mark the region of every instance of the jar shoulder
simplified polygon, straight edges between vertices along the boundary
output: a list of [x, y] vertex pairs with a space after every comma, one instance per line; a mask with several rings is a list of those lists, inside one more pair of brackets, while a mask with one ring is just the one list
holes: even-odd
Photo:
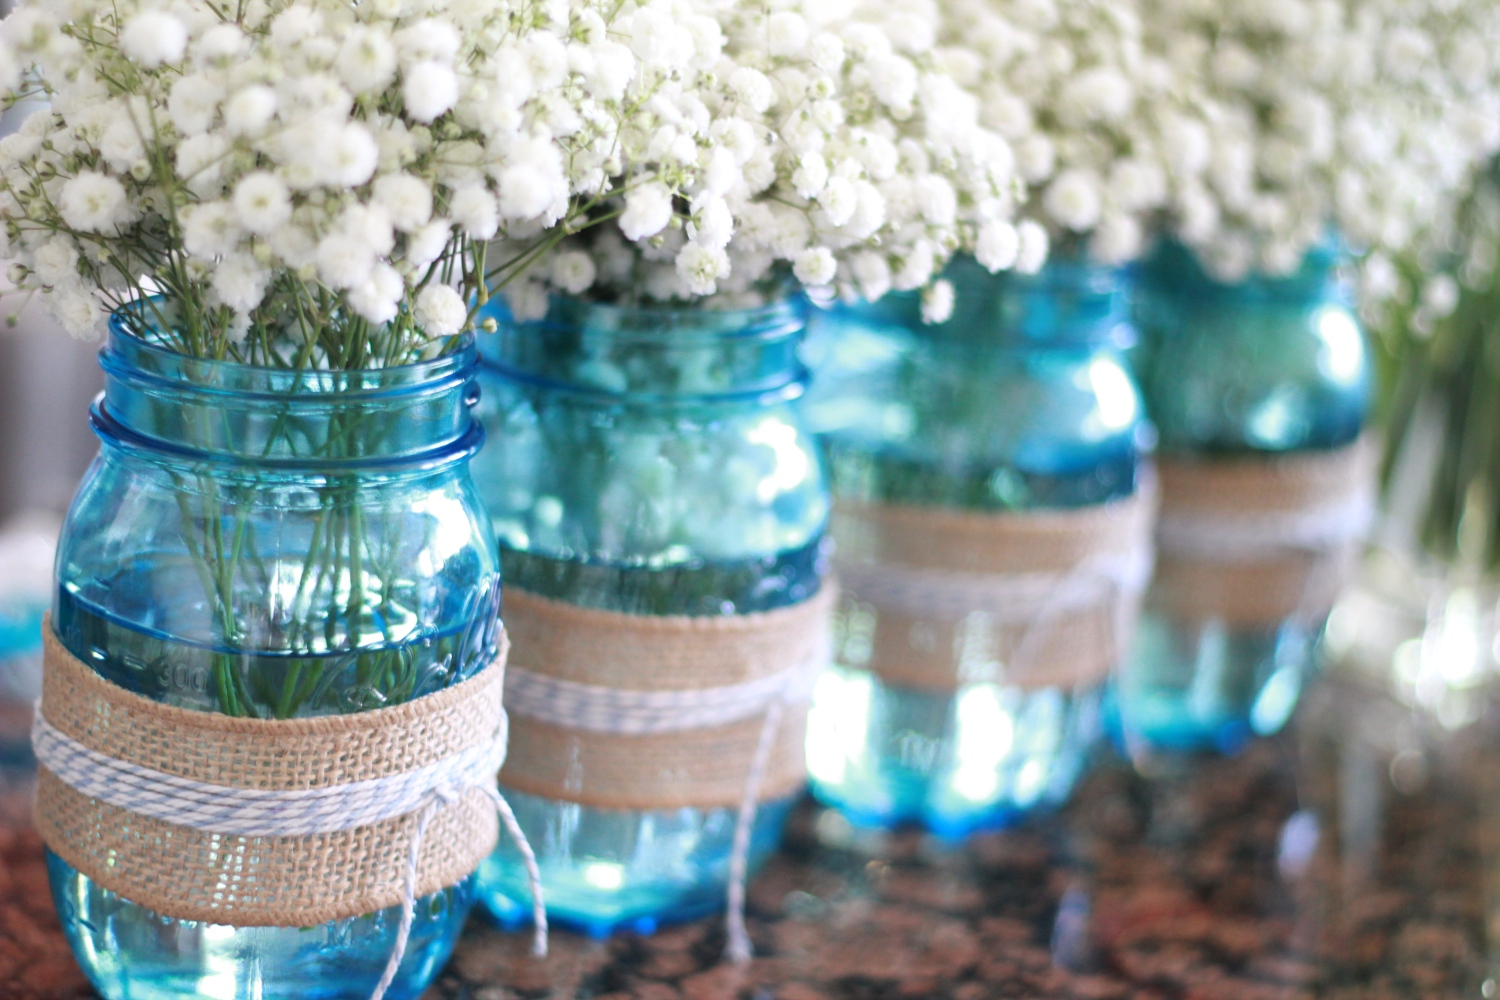
[[1365, 334], [1353, 310], [1340, 295], [1330, 294], [1293, 301], [1259, 300], [1225, 295], [1207, 302], [1177, 301], [1159, 296], [1143, 298], [1140, 316], [1144, 344], [1138, 362], [1148, 409], [1159, 429], [1164, 449], [1288, 450], [1339, 446], [1357, 438], [1369, 413], [1374, 383], [1373, 359]]
[[827, 483], [821, 456], [799, 408], [787, 400], [661, 406], [603, 402], [517, 385], [499, 377], [486, 378], [480, 412], [489, 443], [474, 461], [474, 475], [502, 546], [539, 555], [631, 564], [665, 564], [755, 557], [805, 547], [822, 533], [828, 516]]
[[[836, 322], [816, 332], [809, 351], [815, 379], [807, 404], [810, 422], [833, 456], [839, 490], [844, 491], [849, 477], [838, 471], [854, 464], [906, 468], [898, 478], [971, 482], [978, 493], [963, 505], [1048, 503], [1029, 487], [1000, 489], [1010, 500], [990, 496], [989, 480], [1097, 478], [1101, 469], [1126, 467], [1127, 492], [1140, 456], [1143, 426], [1142, 396], [1118, 351], [1104, 345], [1051, 348], [982, 347], [933, 344], [900, 329]], [[931, 490], [924, 487], [910, 499], [928, 501]]]
[[422, 635], [464, 627], [473, 616], [471, 594], [490, 586], [498, 574], [498, 559], [486, 516], [470, 477], [461, 466], [426, 477], [312, 480], [293, 476], [225, 478], [209, 468], [194, 472], [142, 461], [106, 449], [96, 460], [75, 497], [60, 536], [57, 563], [59, 600], [128, 628], [145, 630], [167, 641], [269, 652], [396, 645]]

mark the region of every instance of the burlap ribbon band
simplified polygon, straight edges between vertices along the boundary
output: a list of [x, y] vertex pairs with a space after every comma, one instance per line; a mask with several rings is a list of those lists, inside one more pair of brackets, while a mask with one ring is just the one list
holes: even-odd
[[[478, 761], [490, 744], [503, 748], [504, 657], [453, 687], [401, 705], [358, 714], [280, 721], [234, 718], [158, 704], [102, 679], [66, 649], [47, 626], [42, 713], [45, 724], [98, 759], [108, 758], [124, 768], [225, 788], [226, 794], [246, 798], [243, 790], [288, 794], [344, 786], [367, 788], [465, 757]], [[35, 825], [50, 849], [97, 884], [168, 917], [239, 926], [309, 926], [402, 904], [418, 815], [413, 812], [355, 828], [292, 836], [250, 836], [204, 830], [201, 818], [188, 826], [101, 801], [78, 790], [45, 765], [40, 768]], [[498, 837], [495, 804], [478, 786], [471, 786], [432, 814], [417, 856], [416, 895], [426, 895], [465, 879], [491, 851]]]
[[834, 519], [839, 575], [847, 596], [839, 616], [839, 663], [868, 670], [896, 686], [949, 692], [968, 682], [1000, 681], [1029, 688], [1089, 686], [1103, 680], [1126, 647], [1151, 567], [1150, 530], [1155, 511], [1154, 482], [1148, 477], [1131, 497], [1083, 508], [1018, 512], [989, 512], [909, 505], [838, 502]]
[[804, 710], [783, 713], [757, 793], [762, 802], [794, 794], [804, 783], [805, 698], [811, 677], [828, 660], [828, 623], [836, 588], [826, 584], [815, 597], [793, 606], [764, 613], [707, 617], [634, 615], [583, 608], [513, 588], [504, 591], [504, 616], [514, 643], [512, 678], [506, 697], [512, 725], [510, 750], [500, 784], [527, 793], [599, 808], [640, 810], [741, 805], [772, 702], [803, 702]]
[[1360, 544], [1374, 517], [1375, 446], [1367, 439], [1336, 450], [1269, 456], [1164, 460], [1159, 465], [1163, 510], [1157, 533], [1159, 560], [1149, 600], [1152, 607], [1179, 621], [1221, 620], [1231, 627], [1273, 628], [1290, 619], [1313, 625], [1325, 618], [1353, 571]]

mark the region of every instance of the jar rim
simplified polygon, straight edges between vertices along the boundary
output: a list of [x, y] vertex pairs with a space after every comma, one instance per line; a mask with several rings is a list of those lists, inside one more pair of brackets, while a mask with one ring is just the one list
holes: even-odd
[[805, 327], [810, 306], [804, 294], [792, 293], [758, 306], [724, 309], [700, 305], [660, 303], [640, 305], [593, 301], [580, 296], [550, 295], [547, 315], [533, 320], [515, 320], [504, 298], [496, 296], [484, 307], [499, 323], [523, 330], [560, 325], [553, 316], [560, 310], [566, 315], [583, 314], [601, 321], [588, 324], [588, 330], [623, 342], [640, 343], [682, 343], [735, 340], [740, 341], [795, 336]]
[[441, 391], [471, 378], [479, 360], [474, 333], [462, 333], [454, 350], [433, 359], [378, 368], [340, 369], [314, 368], [299, 369], [247, 364], [233, 360], [195, 357], [154, 342], [131, 330], [118, 310], [108, 317], [109, 338], [100, 351], [101, 364], [112, 374], [185, 391], [283, 399], [302, 393], [326, 403], [330, 395], [366, 401], [383, 396]]
[[102, 392], [90, 407], [90, 425], [96, 435], [110, 448], [154, 460], [176, 461], [232, 469], [249, 469], [254, 478], [268, 472], [306, 477], [309, 473], [345, 476], [360, 473], [399, 473], [402, 477], [434, 473], [469, 461], [483, 446], [486, 431], [478, 420], [471, 421], [459, 437], [419, 451], [396, 454], [333, 459], [306, 457], [261, 457], [190, 446], [150, 436], [131, 429], [110, 414], [105, 396]]
[[[969, 254], [958, 254], [940, 276], [955, 283], [958, 300], [952, 318], [931, 324], [921, 318], [921, 297], [918, 291], [891, 292], [875, 302], [835, 303], [827, 307], [832, 312], [851, 310], [853, 315], [904, 330], [925, 341], [999, 352], [1026, 350], [1128, 349], [1138, 340], [1130, 316], [1129, 301], [1132, 273], [1129, 267], [1101, 264], [1075, 254], [1051, 257], [1036, 274], [1013, 271], [989, 272]], [[1056, 308], [1064, 300], [1074, 306], [1071, 310]]]

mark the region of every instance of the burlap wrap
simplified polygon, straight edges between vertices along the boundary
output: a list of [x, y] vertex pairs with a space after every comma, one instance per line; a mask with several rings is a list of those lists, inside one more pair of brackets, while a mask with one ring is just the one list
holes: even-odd
[[[828, 623], [836, 589], [826, 584], [814, 598], [794, 606], [765, 613], [712, 617], [633, 615], [582, 608], [509, 587], [504, 590], [504, 617], [513, 642], [512, 664], [520, 670], [595, 687], [633, 691], [685, 692], [732, 686], [794, 670], [815, 668], [827, 657]], [[609, 809], [652, 810], [685, 807], [732, 807], [741, 803], [764, 724], [764, 712], [726, 725], [636, 735], [546, 723], [512, 706], [510, 750], [501, 775], [501, 785], [535, 795]], [[793, 794], [804, 784], [805, 703], [787, 707], [759, 790], [761, 802]]]
[[[399, 706], [357, 714], [283, 721], [243, 719], [167, 706], [142, 698], [99, 677], [62, 646], [47, 625], [42, 715], [68, 738], [110, 757], [188, 779], [240, 789], [291, 790], [329, 787], [410, 772], [494, 739], [502, 723], [503, 658], [458, 685]], [[142, 815], [84, 796], [44, 767], [40, 769], [35, 824], [50, 849], [99, 885], [168, 917], [239, 926], [309, 926], [379, 910], [402, 903], [416, 813], [341, 832], [295, 837], [248, 837], [210, 833]], [[464, 879], [493, 850], [497, 837], [496, 807], [483, 793], [475, 790], [439, 810], [422, 840], [416, 895], [426, 895]]]
[[1155, 511], [1155, 489], [1149, 477], [1131, 498], [1073, 510], [995, 513], [909, 505], [876, 505], [839, 501], [834, 518], [839, 574], [846, 595], [838, 617], [839, 663], [869, 670], [895, 686], [950, 692], [965, 682], [998, 681], [1028, 687], [1093, 685], [1106, 677], [1128, 643], [1150, 567], [1150, 530]]
[[1158, 565], [1148, 602], [1153, 609], [1181, 621], [1221, 620], [1231, 627], [1272, 628], [1291, 618], [1314, 624], [1326, 616], [1349, 579], [1374, 508], [1375, 449], [1371, 441], [1363, 440], [1338, 450], [1267, 457], [1162, 461], [1159, 468], [1163, 510], [1158, 530]]

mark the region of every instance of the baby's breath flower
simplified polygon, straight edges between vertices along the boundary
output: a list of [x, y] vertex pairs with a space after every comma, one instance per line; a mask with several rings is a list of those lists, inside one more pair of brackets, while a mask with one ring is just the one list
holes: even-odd
[[730, 264], [727, 254], [722, 249], [691, 242], [683, 247], [676, 259], [675, 265], [677, 273], [693, 295], [712, 295], [716, 290], [719, 279], [729, 276]]
[[660, 182], [652, 182], [643, 185], [628, 193], [625, 199], [625, 208], [620, 218], [620, 228], [628, 240], [639, 241], [654, 236], [665, 228], [671, 220], [672, 212], [671, 192]]
[[[878, 297], [891, 289], [927, 286], [955, 250], [974, 250], [982, 222], [1008, 222], [1027, 195], [1009, 141], [979, 123], [980, 101], [949, 68], [978, 65], [978, 54], [933, 49], [938, 8], [927, 0], [858, 0], [830, 9], [805, 2], [721, 4], [710, 0], [649, 0], [630, 16], [628, 36], [640, 63], [631, 94], [655, 85], [638, 131], [621, 132], [627, 158], [656, 162], [654, 173], [640, 172], [625, 194], [603, 207], [617, 224], [565, 239], [555, 253], [588, 253], [597, 265], [588, 294], [604, 298], [680, 300], [713, 293], [737, 304], [780, 293], [786, 276], [816, 288], [835, 284], [840, 295]], [[1018, 254], [988, 254], [991, 263]], [[697, 176], [681, 184], [683, 168]]]
[[113, 230], [124, 221], [128, 211], [127, 196], [123, 185], [111, 176], [91, 171], [84, 171], [68, 180], [62, 187], [58, 208], [63, 221], [75, 230], [103, 233]]
[[259, 171], [243, 177], [236, 186], [233, 201], [239, 224], [247, 231], [263, 236], [272, 234], [290, 220], [293, 209], [290, 193], [285, 183], [272, 172]]
[[178, 63], [185, 53], [188, 40], [187, 27], [176, 17], [160, 10], [147, 10], [130, 17], [120, 34], [120, 43], [127, 56], [145, 68], [155, 68], [165, 63]]
[[453, 289], [445, 285], [432, 285], [423, 289], [417, 297], [415, 308], [416, 319], [423, 330], [431, 337], [445, 337], [454, 335], [462, 331], [467, 320], [467, 308], [461, 296]]
[[[0, 31], [0, 87], [18, 86], [24, 70], [48, 92], [52, 105], [0, 146], [0, 244], [21, 259], [15, 273], [80, 331], [95, 327], [102, 303], [113, 309], [153, 289], [184, 318], [183, 331], [162, 331], [183, 349], [266, 363], [344, 363], [317, 353], [343, 337], [367, 339], [366, 347], [338, 353], [371, 364], [421, 357], [468, 324], [467, 306], [484, 284], [503, 285], [537, 256], [527, 249], [485, 274], [479, 244], [502, 235], [533, 248], [552, 226], [587, 227], [585, 209], [653, 177], [667, 230], [678, 205], [693, 202], [693, 232], [700, 245], [721, 252], [734, 226], [725, 198], [741, 183], [741, 164], [762, 141], [746, 121], [720, 149], [707, 139], [715, 113], [684, 74], [717, 72], [724, 39], [716, 20], [666, 0], [622, 7], [607, 0], [555, 0], [540, 18], [511, 15], [488, 0], [262, 0], [218, 6], [187, 0], [20, 0]], [[583, 292], [598, 270], [584, 255], [543, 270], [561, 286]], [[659, 157], [632, 139], [669, 125], [673, 131]], [[311, 329], [287, 330], [294, 315]]]

